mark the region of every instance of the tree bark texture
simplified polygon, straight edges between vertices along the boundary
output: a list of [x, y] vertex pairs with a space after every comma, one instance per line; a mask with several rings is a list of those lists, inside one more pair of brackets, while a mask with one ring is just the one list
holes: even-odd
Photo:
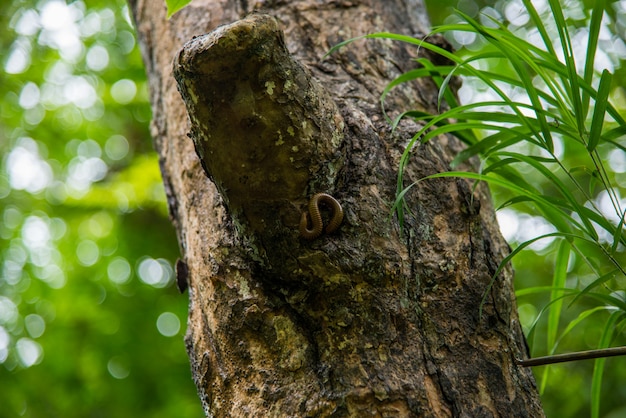
[[[429, 31], [424, 6], [416, 0], [195, 1], [167, 21], [162, 2], [132, 0], [132, 5], [148, 75], [154, 116], [152, 132], [161, 163], [170, 210], [188, 270], [190, 309], [186, 341], [197, 388], [207, 416], [327, 416], [538, 417], [543, 415], [531, 370], [516, 365], [514, 359], [527, 356], [515, 305], [511, 269], [505, 269], [496, 280], [479, 315], [480, 302], [494, 272], [509, 249], [500, 234], [486, 189], [461, 180], [422, 181], [406, 195], [407, 212], [403, 228], [389, 212], [395, 198], [398, 159], [418, 126], [407, 120], [392, 132], [380, 109], [379, 96], [387, 83], [412, 66], [417, 51], [389, 41], [359, 41], [325, 57], [330, 47], [352, 37], [383, 30], [412, 35]], [[298, 226], [312, 194], [329, 193], [343, 205], [344, 218], [338, 230], [311, 240], [301, 238]], [[406, 184], [447, 169], [460, 145], [450, 138], [440, 138], [415, 149], [405, 173]], [[385, 104], [392, 115], [410, 108], [435, 110], [438, 96], [435, 85], [425, 80], [395, 89]], [[327, 223], [337, 210], [321, 205], [323, 220]]]

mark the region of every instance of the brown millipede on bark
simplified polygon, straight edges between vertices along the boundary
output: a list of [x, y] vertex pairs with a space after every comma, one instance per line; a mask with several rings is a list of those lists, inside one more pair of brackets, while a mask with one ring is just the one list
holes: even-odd
[[[299, 229], [301, 238], [312, 240], [320, 236], [323, 231], [328, 234], [334, 232], [341, 225], [344, 216], [342, 207], [338, 201], [328, 194], [324, 193], [317, 193], [311, 197], [308, 206], [308, 211], [304, 211], [301, 216]], [[321, 215], [319, 205], [323, 204], [332, 210], [332, 215], [325, 229], [323, 227], [323, 221]], [[309, 217], [312, 228], [309, 230]]]

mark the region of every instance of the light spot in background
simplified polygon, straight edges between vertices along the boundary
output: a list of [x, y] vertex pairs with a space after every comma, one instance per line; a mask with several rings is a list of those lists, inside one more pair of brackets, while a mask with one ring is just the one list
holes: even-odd
[[518, 215], [516, 211], [509, 209], [502, 209], [498, 211], [497, 210], [496, 214], [501, 233], [507, 242], [512, 242], [516, 236], [519, 226]]
[[100, 45], [93, 45], [88, 51], [85, 59], [88, 67], [93, 71], [100, 71], [105, 70], [109, 63], [109, 56], [108, 52], [106, 48]]
[[626, 152], [620, 149], [615, 149], [608, 153], [608, 161], [609, 165], [614, 172], [620, 174], [626, 172]]
[[47, 69], [44, 75], [46, 82], [40, 87], [41, 89], [42, 101], [48, 109], [53, 109], [68, 103], [68, 99], [63, 93], [63, 87], [68, 80], [72, 77], [72, 73], [73, 67], [67, 63], [62, 61], [57, 61]]
[[22, 224], [23, 219], [23, 215], [17, 207], [13, 206], [9, 206], [4, 209], [3, 216], [3, 222], [4, 222], [3, 226], [12, 230], [16, 229], [16, 228]]
[[100, 250], [98, 246], [94, 241], [90, 240], [83, 240], [76, 246], [76, 255], [79, 262], [81, 264], [84, 266], [91, 266], [95, 264], [98, 260], [100, 256]]
[[11, 259], [6, 259], [3, 264], [2, 273], [2, 277], [5, 282], [10, 285], [15, 285], [19, 283], [22, 278], [24, 264]]
[[30, 249], [29, 257], [31, 264], [35, 265], [35, 266], [44, 268], [54, 261], [53, 259], [54, 257], [58, 258], [59, 254], [58, 250], [49, 245], [44, 247], [40, 247], [36, 249]]
[[[612, 196], [608, 191], [604, 190], [598, 194], [594, 200], [594, 204], [598, 209], [602, 215], [613, 223], [613, 225], [618, 225], [621, 220], [621, 217], [626, 206], [626, 200], [620, 196], [619, 190], [613, 190]], [[613, 243], [614, 239], [613, 234], [598, 225], [594, 223], [594, 226], [598, 234], [601, 241]], [[589, 207], [591, 206], [588, 202], [585, 206]]]
[[[501, 209], [496, 214], [501, 231], [505, 239], [510, 243], [522, 243], [556, 231], [555, 227], [540, 216], [532, 216], [517, 212], [511, 209]], [[547, 248], [555, 239], [555, 237], [548, 237], [537, 240], [527, 247], [534, 251], [539, 252]]]
[[43, 28], [53, 31], [60, 30], [66, 28], [68, 24], [72, 24], [75, 20], [75, 16], [72, 15], [72, 11], [63, 1], [48, 1], [43, 6], [41, 10], [41, 24]]
[[39, 271], [37, 277], [41, 280], [45, 282], [49, 286], [54, 289], [59, 289], [65, 286], [67, 280], [64, 272], [58, 265], [50, 263], [42, 267]]
[[107, 364], [107, 369], [111, 376], [117, 379], [124, 379], [129, 376], [130, 372], [130, 368], [126, 359], [121, 356], [118, 356], [111, 358]]
[[7, 171], [9, 178], [9, 182], [12, 188], [18, 190], [25, 190], [31, 193], [36, 193], [40, 192], [48, 186], [52, 180], [53, 176], [52, 170], [50, 166], [40, 155], [36, 142], [32, 138], [24, 137], [17, 141], [17, 145], [12, 149], [7, 158]]
[[82, 116], [88, 121], [98, 121], [103, 117], [105, 112], [105, 108], [104, 104], [101, 99], [97, 97], [94, 105], [81, 111]]
[[128, 4], [125, 4], [122, 8], [122, 15], [129, 26], [133, 27], [134, 25], [134, 21], [131, 15], [130, 8], [129, 10]]
[[[524, 242], [538, 237], [544, 235], [556, 232], [556, 228], [542, 217], [540, 216], [530, 216], [524, 214], [520, 216], [520, 226], [516, 238], [517, 242]], [[541, 238], [527, 247], [535, 252], [540, 252], [550, 246], [555, 239], [555, 237]]]
[[51, 236], [53, 240], [58, 240], [62, 239], [65, 235], [67, 231], [67, 225], [63, 219], [59, 218], [49, 218], [48, 221], [48, 225], [50, 230]]
[[31, 46], [27, 39], [17, 39], [12, 45], [4, 64], [4, 69], [7, 74], [20, 74], [27, 70], [31, 63]]
[[87, 14], [80, 24], [79, 30], [83, 38], [88, 38], [98, 33], [102, 30], [100, 14], [96, 11]]
[[43, 248], [48, 247], [51, 237], [50, 231], [47, 222], [35, 215], [27, 217], [23, 225], [21, 233], [23, 242], [30, 252], [34, 252]]
[[480, 101], [484, 101], [488, 99], [492, 99], [492, 95], [485, 91], [484, 87], [477, 79], [467, 78], [463, 83], [461, 87], [458, 91], [457, 95], [461, 104], [476, 103]]
[[66, 106], [60, 109], [57, 109], [56, 113], [56, 117], [59, 122], [65, 129], [69, 131], [73, 131], [79, 128], [81, 123], [83, 123], [83, 116], [81, 112], [76, 107], [72, 106]]
[[43, 120], [46, 114], [45, 110], [42, 105], [38, 105], [30, 109], [27, 109], [23, 112], [22, 117], [25, 123], [31, 127], [35, 127], [40, 124]]
[[15, 347], [17, 351], [18, 356], [21, 363], [24, 367], [30, 367], [42, 361], [43, 355], [43, 350], [40, 344], [28, 338], [20, 338], [16, 343]]
[[110, 91], [112, 96], [115, 101], [121, 104], [128, 104], [134, 99], [137, 92], [137, 87], [133, 80], [126, 79], [122, 79], [113, 84]]
[[503, 10], [505, 18], [512, 24], [516, 26], [522, 26], [528, 23], [530, 19], [529, 15], [526, 8], [521, 1], [516, 0], [516, 1], [507, 2]]
[[120, 135], [113, 135], [106, 141], [104, 149], [107, 156], [112, 160], [120, 160], [124, 158], [128, 154], [129, 150], [129, 145], [128, 141], [124, 136]]
[[69, 5], [61, 1], [48, 1], [42, 6], [40, 21], [42, 29], [38, 40], [40, 44], [49, 46], [58, 50], [63, 59], [70, 62], [76, 62], [80, 57], [83, 50], [83, 44], [79, 36], [79, 32], [77, 22], [84, 16], [81, 8], [85, 8], [81, 1]]
[[8, 248], [3, 251], [4, 261], [4, 266], [3, 279], [10, 284], [16, 284], [13, 280], [13, 270], [17, 276], [16, 278], [18, 281], [22, 269], [28, 258], [28, 255], [21, 242], [19, 239], [12, 239]]
[[0, 326], [0, 364], [5, 362], [8, 356], [8, 348], [10, 340], [10, 337], [8, 333], [3, 326]]
[[31, 82], [27, 82], [22, 89], [19, 98], [19, 105], [24, 109], [31, 109], [38, 105], [40, 100], [40, 92], [39, 88], [35, 83]]
[[167, 260], [162, 259], [144, 258], [139, 264], [137, 271], [141, 281], [156, 288], [162, 288], [167, 286], [171, 282], [173, 270]]
[[502, 22], [503, 18], [499, 11], [491, 7], [484, 7], [480, 12], [478, 17], [481, 23], [487, 27], [495, 28], [499, 27], [498, 26], [497, 22]]
[[94, 214], [89, 218], [82, 222], [79, 228], [80, 236], [87, 237], [103, 238], [110, 235], [113, 229], [114, 225], [113, 219], [109, 213], [105, 211], [101, 211]]
[[91, 139], [85, 140], [80, 142], [77, 147], [76, 150], [77, 155], [82, 157], [89, 158], [93, 157], [98, 158], [100, 157], [102, 153], [100, 145], [95, 141]]
[[131, 272], [131, 266], [125, 258], [121, 257], [116, 257], [108, 264], [107, 271], [108, 276], [110, 281], [117, 284], [124, 284], [129, 280]]
[[70, 188], [79, 193], [85, 192], [88, 190], [92, 183], [103, 179], [106, 175], [108, 171], [108, 167], [105, 162], [98, 158], [92, 158], [76, 157], [71, 160], [68, 167], [68, 175], [66, 181], [66, 183]]
[[158, 317], [156, 325], [159, 332], [163, 335], [167, 337], [171, 337], [175, 336], [179, 333], [180, 329], [180, 321], [177, 316], [173, 313], [169, 312], [164, 312]]
[[85, 77], [79, 76], [72, 76], [67, 80], [63, 86], [63, 93], [67, 102], [73, 103], [73, 104], [82, 109], [86, 109], [91, 107], [96, 103], [97, 97], [97, 93], [92, 85]]
[[10, 25], [14, 28], [15, 32], [23, 36], [31, 36], [35, 35], [40, 28], [39, 20], [39, 16], [36, 10], [32, 9], [22, 9], [17, 13], [21, 15], [17, 19], [15, 23]]
[[615, 12], [616, 20], [616, 24], [618, 33], [622, 39], [626, 38], [626, 0], [620, 0], [612, 3], [612, 7], [614, 8]]
[[453, 31], [453, 37], [456, 42], [461, 46], [465, 46], [473, 44], [476, 41], [477, 37], [476, 33], [463, 31]]
[[45, 323], [44, 319], [40, 316], [36, 314], [29, 314], [24, 318], [24, 322], [26, 329], [32, 338], [39, 338], [44, 333], [45, 329]]
[[124, 54], [128, 54], [132, 51], [135, 46], [136, 41], [134, 36], [130, 31], [123, 30], [118, 33], [118, 40], [121, 50]]
[[116, 17], [114, 12], [109, 8], [105, 8], [97, 12], [99, 16], [101, 28], [100, 33], [114, 33], [116, 30]]
[[17, 307], [14, 302], [10, 299], [4, 296], [0, 296], [0, 324], [5, 324], [12, 325], [18, 318], [18, 311]]

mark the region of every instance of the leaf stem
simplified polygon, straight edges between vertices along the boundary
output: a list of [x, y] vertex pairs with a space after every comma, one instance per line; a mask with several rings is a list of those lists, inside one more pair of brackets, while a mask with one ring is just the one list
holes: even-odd
[[610, 357], [626, 355], [626, 346], [617, 347], [584, 351], [569, 353], [547, 356], [532, 358], [523, 360], [515, 359], [516, 363], [522, 366], [527, 367], [539, 366], [564, 362]]

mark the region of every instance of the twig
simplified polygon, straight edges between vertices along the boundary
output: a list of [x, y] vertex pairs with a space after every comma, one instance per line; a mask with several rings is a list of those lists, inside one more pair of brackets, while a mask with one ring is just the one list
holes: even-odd
[[618, 347], [585, 351], [533, 358], [524, 360], [516, 359], [516, 363], [525, 367], [537, 366], [573, 361], [592, 359], [606, 357], [611, 357], [615, 356], [626, 355], [626, 346]]

